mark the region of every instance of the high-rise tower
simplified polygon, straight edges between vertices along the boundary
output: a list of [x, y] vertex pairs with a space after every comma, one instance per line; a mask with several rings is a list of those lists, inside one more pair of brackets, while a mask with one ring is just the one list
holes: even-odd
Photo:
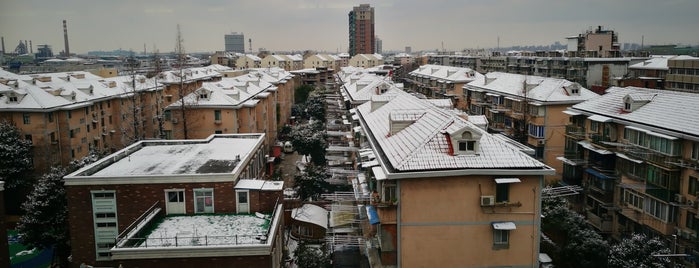
[[357, 54], [372, 54], [376, 52], [375, 46], [374, 13], [374, 8], [367, 4], [360, 4], [359, 6], [355, 6], [352, 11], [350, 11], [348, 15], [349, 19], [349, 53], [352, 57]]

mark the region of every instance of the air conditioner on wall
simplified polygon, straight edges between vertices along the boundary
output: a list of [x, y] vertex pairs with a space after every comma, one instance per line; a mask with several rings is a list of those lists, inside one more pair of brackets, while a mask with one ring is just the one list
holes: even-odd
[[481, 206], [490, 206], [494, 205], [495, 201], [495, 196], [481, 196]]

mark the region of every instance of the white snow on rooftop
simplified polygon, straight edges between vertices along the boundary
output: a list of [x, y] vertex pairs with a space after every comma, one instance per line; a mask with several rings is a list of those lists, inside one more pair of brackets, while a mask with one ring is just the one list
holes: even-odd
[[281, 191], [283, 188], [283, 181], [256, 180], [248, 179], [240, 179], [236, 184], [234, 188], [237, 189], [250, 189], [268, 191]]
[[[579, 111], [606, 116], [618, 120], [623, 120], [627, 122], [632, 123], [665, 129], [665, 130], [683, 133], [695, 136], [699, 136], [699, 104], [699, 94], [662, 90], [633, 87], [619, 88], [618, 86], [607, 89], [606, 94], [572, 106], [572, 110]], [[624, 111], [624, 97], [628, 95], [633, 98], [649, 102], [631, 112]]]
[[[493, 94], [499, 94], [521, 98], [525, 97], [530, 100], [544, 102], [564, 102], [577, 103], [597, 96], [599, 95], [581, 86], [577, 83], [569, 81], [564, 79], [525, 75], [496, 72], [491, 72], [482, 77], [478, 77], [475, 81], [469, 83], [463, 87], [472, 91], [486, 92]], [[580, 93], [574, 94], [574, 89]]]
[[232, 173], [237, 167], [241, 159], [254, 152], [259, 140], [259, 135], [252, 138], [217, 137], [207, 142], [186, 141], [162, 142], [143, 142], [143, 147], [123, 158], [96, 172], [90, 176], [152, 175], [197, 174], [222, 173]]
[[322, 227], [328, 229], [328, 211], [325, 209], [319, 206], [311, 204], [305, 204], [301, 207], [292, 209], [291, 216], [294, 220], [311, 223]]
[[203, 215], [199, 216], [180, 216], [168, 217], [161, 223], [146, 237], [146, 241], [139, 246], [142, 247], [155, 247], [184, 246], [213, 245], [259, 244], [263, 243], [258, 238], [266, 234], [268, 229], [265, 225], [269, 220], [263, 219], [250, 215]]

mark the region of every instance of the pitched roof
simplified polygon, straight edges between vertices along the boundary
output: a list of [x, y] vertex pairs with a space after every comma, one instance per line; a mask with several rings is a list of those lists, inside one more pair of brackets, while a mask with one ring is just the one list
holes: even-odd
[[[496, 72], [491, 72], [471, 82], [463, 87], [469, 90], [488, 92], [521, 98], [525, 97], [531, 100], [541, 102], [545, 105], [548, 102], [565, 103], [578, 103], [599, 95], [581, 86], [577, 83], [562, 79], [537, 76], [533, 76]], [[578, 88], [578, 94], [572, 94], [571, 88]], [[525, 87], [531, 87], [530, 89], [525, 92]]]
[[469, 68], [464, 68], [448, 66], [436, 65], [423, 65], [409, 73], [413, 76], [418, 76], [447, 81], [454, 82], [460, 82], [467, 83], [483, 77], [483, 75]]
[[[602, 115], [623, 122], [628, 125], [638, 125], [658, 128], [669, 133], [680, 133], [693, 136], [699, 140], [699, 106], [699, 94], [662, 90], [633, 87], [619, 88], [621, 87], [612, 87], [607, 90], [606, 94], [602, 95], [572, 106], [570, 109], [585, 112], [590, 115]], [[624, 97], [628, 95], [636, 100], [644, 101], [647, 100], [648, 102], [633, 111], [629, 112], [624, 111]]]
[[669, 70], [668, 65], [668, 60], [674, 57], [675, 56], [654, 56], [642, 62], [637, 63], [629, 66], [628, 68], [631, 69], [638, 69], [661, 70]]
[[[376, 144], [379, 154], [385, 160], [386, 168], [391, 171], [400, 172], [409, 172], [466, 169], [532, 169], [551, 170], [547, 166], [497, 139], [475, 125], [453, 114], [449, 111], [442, 109], [402, 91], [393, 89], [389, 94], [380, 97], [391, 100], [372, 111], [372, 103], [368, 102], [356, 108], [361, 117], [365, 131]], [[466, 128], [481, 136], [479, 150], [475, 155], [450, 155], [451, 146], [447, 134], [454, 133]], [[393, 113], [419, 110], [422, 114], [406, 127], [399, 131], [391, 134], [390, 118]]]

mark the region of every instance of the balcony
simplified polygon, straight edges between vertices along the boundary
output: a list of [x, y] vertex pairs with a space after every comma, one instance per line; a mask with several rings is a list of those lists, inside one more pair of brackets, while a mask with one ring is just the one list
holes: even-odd
[[605, 214], [601, 217], [593, 213], [588, 211], [586, 214], [586, 217], [589, 223], [601, 232], [611, 232], [612, 230], [612, 223], [613, 223], [611, 215], [607, 214]]
[[637, 146], [630, 146], [625, 148], [625, 153], [632, 157], [650, 162], [669, 169], [673, 170], [677, 169], [677, 163], [681, 163], [681, 157], [677, 156], [671, 156], [665, 155], [643, 147]]
[[609, 136], [607, 135], [600, 134], [596, 133], [592, 133], [588, 135], [590, 139], [595, 145], [597, 145], [606, 149], [612, 149], [615, 147], [610, 145], [611, 140]]
[[577, 140], [580, 140], [585, 139], [585, 128], [583, 127], [572, 125], [566, 125], [565, 130], [566, 135]]

